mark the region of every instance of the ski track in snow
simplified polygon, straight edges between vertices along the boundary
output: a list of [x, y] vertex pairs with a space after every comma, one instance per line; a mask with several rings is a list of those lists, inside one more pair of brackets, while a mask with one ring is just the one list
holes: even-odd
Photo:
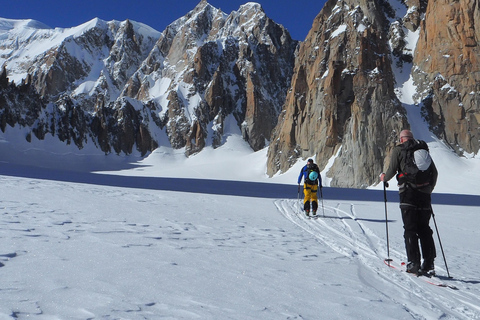
[[[444, 281], [455, 286], [459, 290], [443, 287], [438, 287], [427, 283], [408, 274], [391, 269], [384, 264], [383, 259], [387, 257], [386, 242], [357, 217], [354, 204], [349, 204], [349, 210], [342, 209], [345, 203], [338, 203], [334, 206], [319, 206], [316, 218], [306, 218], [298, 200], [276, 200], [275, 204], [277, 208], [284, 217], [335, 251], [349, 258], [350, 262], [358, 266], [358, 277], [364, 284], [384, 294], [385, 298], [403, 306], [406, 311], [415, 319], [480, 319], [480, 291], [474, 286], [475, 282], [458, 279], [448, 279], [446, 270], [438, 266], [442, 253], [438, 253], [436, 269], [438, 277]], [[399, 263], [405, 256], [402, 248], [390, 248], [390, 258]]]

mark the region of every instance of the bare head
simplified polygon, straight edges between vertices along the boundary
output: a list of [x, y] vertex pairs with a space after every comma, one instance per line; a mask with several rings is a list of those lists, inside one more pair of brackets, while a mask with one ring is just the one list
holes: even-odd
[[409, 130], [402, 130], [399, 136], [400, 142], [400, 143], [404, 143], [405, 141], [410, 140], [414, 138], [413, 133]]

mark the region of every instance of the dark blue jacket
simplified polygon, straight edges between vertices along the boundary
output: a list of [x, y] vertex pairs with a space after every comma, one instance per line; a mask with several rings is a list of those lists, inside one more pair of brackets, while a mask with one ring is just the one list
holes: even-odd
[[[305, 165], [301, 170], [301, 171], [298, 178], [298, 184], [300, 184], [303, 178], [305, 182], [306, 181], [308, 180], [308, 176], [309, 170], [308, 165]], [[317, 181], [318, 185], [320, 186], [322, 185], [321, 181], [321, 177], [319, 169], [317, 165], [315, 163], [314, 166], [314, 170], [318, 172], [319, 173]]]

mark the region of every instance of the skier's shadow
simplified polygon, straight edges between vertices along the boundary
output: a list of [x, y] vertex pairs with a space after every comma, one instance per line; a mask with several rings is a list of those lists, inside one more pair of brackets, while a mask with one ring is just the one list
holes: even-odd
[[442, 280], [447, 281], [452, 281], [459, 282], [467, 284], [480, 284], [480, 281], [478, 280], [470, 280], [458, 279], [454, 277], [450, 277], [442, 275], [436, 275], [436, 277]]

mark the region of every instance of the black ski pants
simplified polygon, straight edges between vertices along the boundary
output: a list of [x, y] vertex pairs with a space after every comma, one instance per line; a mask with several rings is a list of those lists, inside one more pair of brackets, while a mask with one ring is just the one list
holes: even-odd
[[[400, 205], [404, 227], [404, 234], [405, 244], [408, 261], [420, 264], [421, 257], [422, 255], [424, 260], [433, 262], [436, 256], [436, 252], [433, 237], [433, 232], [429, 225], [429, 222], [433, 212], [431, 205], [431, 195], [428, 193], [424, 193], [412, 188], [408, 188], [404, 192], [400, 193]], [[421, 247], [421, 255], [420, 253], [419, 240]]]

